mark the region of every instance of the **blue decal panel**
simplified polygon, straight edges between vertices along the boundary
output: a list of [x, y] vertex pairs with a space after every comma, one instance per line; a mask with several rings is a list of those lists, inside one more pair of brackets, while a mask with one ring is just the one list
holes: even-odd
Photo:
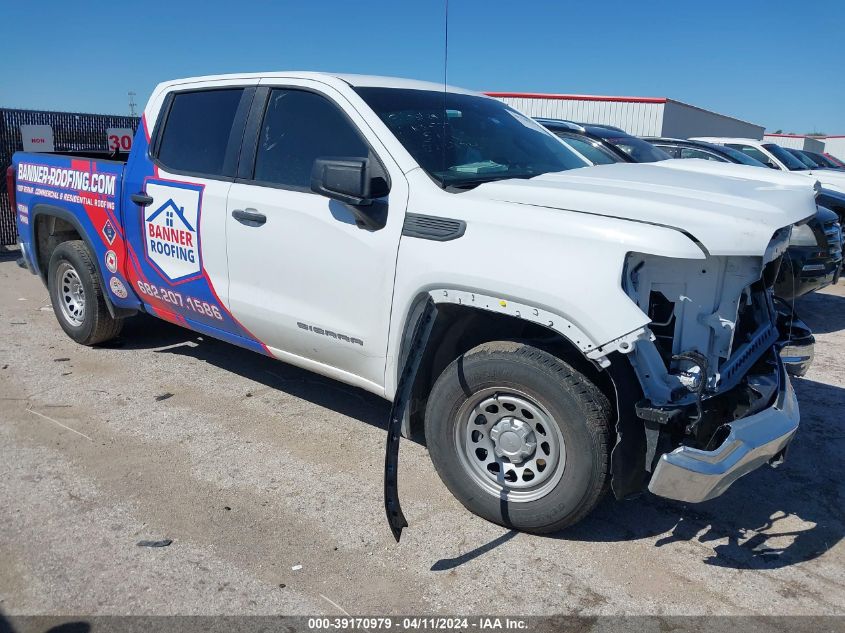
[[[36, 260], [33, 233], [38, 217], [47, 206], [63, 210], [73, 217], [94, 253], [98, 268], [103, 276], [104, 286], [113, 304], [118, 308], [139, 309], [142, 305], [137, 295], [129, 290], [130, 285], [126, 274], [127, 248], [121, 228], [119, 202], [123, 182], [124, 164], [116, 161], [89, 159], [51, 154], [21, 153], [13, 155], [16, 186], [15, 192], [18, 209], [18, 228], [21, 241], [29, 246], [28, 251], [33, 269], [41, 272]], [[20, 208], [26, 208], [26, 215], [20, 212]]]
[[[268, 349], [237, 321], [218, 296], [203, 266], [200, 225], [203, 203], [203, 185], [159, 178], [156, 167], [150, 159], [146, 123], [143, 118], [135, 137], [129, 163], [58, 155], [18, 152], [13, 158], [16, 180], [16, 216], [20, 240], [27, 245], [33, 269], [38, 270], [32, 233], [40, 213], [39, 205], [49, 205], [72, 215], [94, 252], [109, 297], [115, 307], [147, 311], [161, 318], [243, 347], [269, 355]], [[146, 189], [158, 204], [142, 207], [131, 201], [131, 195]]]
[[[157, 168], [148, 155], [149, 142], [145, 124], [139, 127], [133, 146], [133, 155], [140, 158], [130, 161], [127, 169], [123, 220], [130, 252], [131, 269], [129, 274], [135, 291], [139, 293], [147, 309], [162, 318], [258, 352], [269, 354], [268, 349], [237, 321], [217, 294], [211, 280], [203, 266], [201, 224], [204, 202], [204, 184], [180, 181], [160, 176]], [[131, 194], [142, 191], [154, 200], [153, 204], [143, 208], [131, 201]]]

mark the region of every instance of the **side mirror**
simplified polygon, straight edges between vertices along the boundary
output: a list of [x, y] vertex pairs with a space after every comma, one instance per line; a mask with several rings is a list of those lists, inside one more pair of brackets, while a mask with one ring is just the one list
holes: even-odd
[[384, 228], [384, 210], [377, 208], [383, 205], [373, 205], [375, 200], [389, 194], [389, 188], [385, 179], [380, 176], [374, 178], [370, 168], [370, 160], [366, 158], [317, 158], [313, 164], [310, 187], [313, 192], [344, 203], [349, 206], [358, 223], [371, 230]]

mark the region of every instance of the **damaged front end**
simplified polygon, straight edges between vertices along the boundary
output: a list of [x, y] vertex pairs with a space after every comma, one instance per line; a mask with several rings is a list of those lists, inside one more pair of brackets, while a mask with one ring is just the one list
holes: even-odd
[[[765, 463], [778, 464], [796, 431], [799, 418], [796, 399], [779, 353], [790, 337], [775, 306], [771, 292], [789, 237], [789, 228], [776, 232], [764, 256], [711, 256], [704, 260], [680, 260], [631, 252], [625, 264], [623, 289], [649, 318], [650, 324], [615, 348], [629, 360], [642, 395], [634, 409], [636, 420], [621, 428], [613, 460], [630, 460], [633, 453], [645, 454], [639, 462], [651, 493], [688, 502], [702, 502], [719, 495], [738, 478]], [[629, 483], [613, 482], [618, 497], [631, 492]], [[614, 463], [614, 479], [625, 468]]]

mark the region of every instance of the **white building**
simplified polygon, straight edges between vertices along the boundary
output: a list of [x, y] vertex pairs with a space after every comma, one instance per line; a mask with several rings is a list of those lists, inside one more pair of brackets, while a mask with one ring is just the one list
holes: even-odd
[[487, 92], [489, 96], [495, 97], [530, 116], [570, 120], [576, 122], [612, 125], [638, 136], [659, 136], [683, 138], [694, 136], [724, 136], [762, 139], [765, 127], [667, 98], [632, 97], [504, 92]]
[[845, 135], [835, 135], [823, 137], [824, 145], [824, 151], [841, 160], [845, 161]]
[[820, 153], [825, 152], [825, 142], [817, 138], [800, 135], [774, 133], [764, 134], [763, 140], [779, 145], [783, 147]]

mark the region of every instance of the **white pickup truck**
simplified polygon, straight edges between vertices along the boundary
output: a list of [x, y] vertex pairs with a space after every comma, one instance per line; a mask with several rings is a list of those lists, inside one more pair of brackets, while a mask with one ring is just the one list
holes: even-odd
[[813, 184], [750, 168], [745, 176], [708, 166], [692, 172], [681, 161], [591, 167], [531, 119], [491, 98], [457, 88], [400, 79], [312, 73], [274, 73], [201, 77], [161, 83], [152, 93], [128, 159], [18, 153], [8, 174], [25, 264], [48, 284], [58, 322], [78, 343], [97, 344], [117, 335], [124, 318], [143, 311], [394, 400], [386, 464], [386, 509], [396, 537], [405, 524], [396, 494], [398, 436], [422, 427], [432, 459], [445, 484], [470, 511], [497, 523], [532, 532], [560, 530], [586, 516], [610, 486], [619, 498], [645, 491], [694, 503], [718, 496], [739, 477], [767, 462], [777, 464], [798, 428], [798, 405], [776, 350], [780, 339], [770, 292], [793, 225], [816, 214]]

